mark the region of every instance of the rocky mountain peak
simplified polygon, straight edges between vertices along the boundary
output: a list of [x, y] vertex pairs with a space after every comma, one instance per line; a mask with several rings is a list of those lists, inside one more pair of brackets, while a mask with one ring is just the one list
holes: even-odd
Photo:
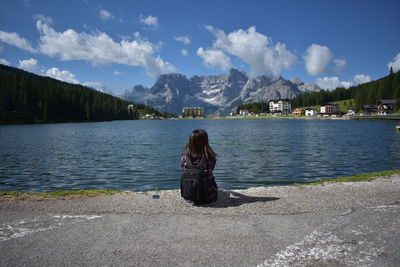
[[305, 83], [298, 78], [293, 78], [289, 80], [294, 84], [299, 86], [304, 84]]
[[170, 73], [172, 74], [163, 74], [159, 76], [155, 84], [156, 85], [158, 84], [173, 83], [187, 80], [186, 76], [182, 74], [174, 73]]
[[134, 90], [138, 90], [143, 91], [148, 90], [148, 88], [142, 85], [137, 85], [133, 87]]
[[239, 82], [247, 81], [248, 79], [248, 75], [246, 73], [233, 68], [231, 68], [228, 74], [228, 81], [232, 83]]
[[150, 89], [139, 85], [124, 93], [121, 97], [127, 100], [146, 104], [162, 111], [179, 114], [183, 106], [200, 106], [205, 108], [207, 114], [226, 114], [235, 109], [239, 105], [245, 103], [268, 101], [272, 99], [285, 98], [292, 98], [305, 92], [320, 90], [318, 86], [314, 84], [306, 84], [297, 78], [290, 80], [286, 80], [281, 77], [277, 80], [273, 80], [266, 76], [251, 77], [245, 72], [232, 68], [226, 73], [221, 75], [199, 76], [194, 76], [189, 79], [184, 75], [178, 73], [161, 75]]

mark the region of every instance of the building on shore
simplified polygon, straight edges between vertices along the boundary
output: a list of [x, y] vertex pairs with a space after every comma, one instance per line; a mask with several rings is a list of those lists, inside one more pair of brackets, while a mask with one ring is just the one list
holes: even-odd
[[350, 108], [346, 111], [348, 112], [344, 115], [347, 116], [355, 116], [356, 114], [356, 109], [354, 108]]
[[393, 113], [394, 109], [395, 110], [397, 102], [397, 100], [393, 99], [383, 99], [379, 101], [377, 105], [363, 105], [362, 108], [365, 114], [372, 115], [387, 115]]
[[292, 113], [293, 116], [304, 116], [305, 112], [305, 110], [301, 108], [296, 108]]
[[362, 108], [365, 113], [371, 115], [375, 115], [377, 114], [378, 106], [376, 105], [363, 105]]
[[269, 112], [271, 113], [275, 113], [285, 115], [291, 114], [291, 101], [288, 99], [281, 99], [277, 100], [273, 100], [269, 101]]
[[204, 108], [202, 107], [184, 107], [182, 110], [182, 117], [204, 117]]
[[397, 102], [397, 100], [389, 99], [384, 99], [380, 100], [377, 106], [377, 114], [380, 115], [387, 115], [393, 113], [394, 110], [396, 106]]
[[247, 110], [243, 110], [243, 109], [239, 111], [239, 115], [242, 116], [249, 116], [250, 114], [251, 113]]
[[340, 115], [339, 109], [337, 104], [335, 103], [331, 103], [329, 104], [321, 105], [320, 110], [320, 111], [319, 115], [323, 116], [327, 116]]
[[305, 116], [317, 116], [317, 110], [312, 108], [306, 108], [305, 111]]

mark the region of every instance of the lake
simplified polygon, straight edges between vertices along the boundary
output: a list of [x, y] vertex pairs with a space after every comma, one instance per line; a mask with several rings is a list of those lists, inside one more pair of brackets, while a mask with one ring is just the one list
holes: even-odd
[[179, 161], [181, 152], [192, 130], [199, 128], [208, 130], [211, 147], [219, 154], [214, 174], [220, 189], [234, 189], [305, 182], [376, 171], [400, 169], [400, 132], [395, 130], [396, 122], [383, 121], [289, 120], [274, 119], [268, 120], [203, 120], [120, 121], [87, 123], [39, 124], [0, 126], [0, 190], [38, 191], [88, 189], [115, 189], [139, 191], [179, 188], [181, 169]]

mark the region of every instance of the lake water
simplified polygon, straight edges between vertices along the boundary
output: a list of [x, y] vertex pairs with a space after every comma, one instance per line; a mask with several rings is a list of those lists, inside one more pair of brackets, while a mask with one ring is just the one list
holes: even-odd
[[105, 122], [0, 126], [0, 190], [37, 191], [83, 189], [117, 189], [138, 191], [179, 188], [181, 169], [179, 162], [181, 153], [192, 130], [199, 128], [208, 130], [211, 146], [218, 154], [218, 161], [214, 174], [220, 189], [232, 189], [306, 182], [375, 171], [380, 171], [400, 168], [400, 132], [395, 130], [396, 122], [376, 121], [292, 120], [173, 120], [151, 121], [121, 121]]

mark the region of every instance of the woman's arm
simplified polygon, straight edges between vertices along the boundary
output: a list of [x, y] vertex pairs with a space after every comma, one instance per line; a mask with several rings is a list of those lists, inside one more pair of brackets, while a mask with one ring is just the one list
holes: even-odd
[[213, 171], [215, 167], [216, 163], [216, 159], [208, 159], [206, 162], [206, 169], [210, 171]]
[[182, 154], [180, 161], [181, 166], [182, 168], [186, 167], [186, 163], [187, 159], [186, 155]]

